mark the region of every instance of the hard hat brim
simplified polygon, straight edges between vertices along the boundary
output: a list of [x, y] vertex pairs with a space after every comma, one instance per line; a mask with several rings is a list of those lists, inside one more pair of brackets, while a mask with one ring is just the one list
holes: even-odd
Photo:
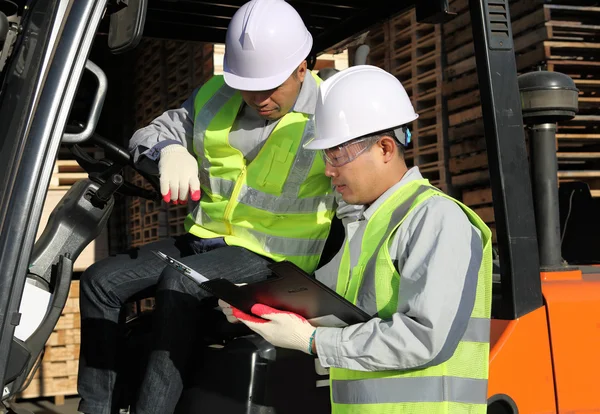
[[224, 62], [223, 75], [225, 83], [231, 88], [242, 91], [265, 91], [277, 88], [287, 80], [291, 74], [286, 72], [265, 78], [248, 78], [239, 76], [234, 74], [229, 71], [225, 63]]
[[[322, 150], [332, 148], [342, 144], [350, 140], [350, 139], [344, 137], [340, 138], [333, 138], [321, 139], [314, 137], [302, 147], [308, 150]], [[350, 138], [353, 139], [355, 138]]]

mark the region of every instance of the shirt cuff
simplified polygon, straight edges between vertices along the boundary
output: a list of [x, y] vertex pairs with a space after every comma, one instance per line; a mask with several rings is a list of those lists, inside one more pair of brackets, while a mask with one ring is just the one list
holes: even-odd
[[339, 352], [341, 348], [342, 330], [343, 328], [318, 327], [316, 331], [315, 338], [317, 353], [320, 363], [324, 368], [331, 367], [342, 367]]
[[164, 140], [159, 142], [151, 148], [145, 151], [141, 154], [153, 161], [159, 160], [161, 150], [167, 146], [175, 144], [182, 145], [180, 141], [174, 140]]

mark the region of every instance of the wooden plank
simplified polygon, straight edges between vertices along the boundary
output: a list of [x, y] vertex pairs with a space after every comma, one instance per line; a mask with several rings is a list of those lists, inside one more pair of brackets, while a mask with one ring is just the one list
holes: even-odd
[[459, 29], [464, 27], [470, 24], [470, 12], [465, 12], [458, 15], [454, 18], [446, 23], [443, 24], [443, 33], [448, 34], [452, 33]]
[[475, 89], [465, 94], [459, 95], [447, 101], [447, 108], [449, 112], [455, 112], [460, 109], [467, 107], [472, 107], [481, 104], [480, 93], [480, 89]]
[[468, 75], [455, 79], [450, 82], [445, 82], [443, 86], [443, 96], [451, 96], [456, 93], [475, 88], [478, 86], [478, 76], [476, 72], [475, 72]]
[[472, 34], [472, 29], [469, 25], [467, 27], [459, 30], [447, 36], [444, 40], [444, 48], [446, 52], [452, 51], [462, 45], [466, 43], [472, 42], [473, 39]]
[[70, 376], [78, 374], [79, 360], [68, 360], [66, 361], [43, 361], [39, 369], [35, 373], [33, 378], [41, 378], [39, 377], [48, 378], [63, 377]]
[[68, 344], [63, 346], [47, 346], [45, 350], [44, 361], [57, 361], [74, 360], [79, 358], [80, 344]]
[[67, 298], [65, 305], [63, 309], [62, 314], [73, 314], [78, 313], [80, 312], [79, 305], [79, 298]]
[[571, 134], [565, 133], [563, 134], [560, 133], [556, 134], [557, 139], [564, 140], [600, 140], [600, 133], [598, 134]]
[[514, 39], [514, 49], [517, 53], [536, 45], [537, 45], [546, 40], [550, 37], [548, 29], [545, 25], [539, 28], [530, 32], [526, 33]]
[[81, 327], [80, 313], [67, 313], [69, 314], [64, 314], [60, 316], [55, 327], [55, 330], [70, 329], [77, 329]]
[[533, 10], [538, 9], [543, 3], [544, 5], [545, 0], [528, 0], [526, 1], [520, 0], [511, 3], [509, 7], [510, 7], [510, 13], [512, 21], [517, 21], [520, 17], [529, 13]]
[[473, 139], [468, 139], [455, 144], [450, 145], [450, 156], [455, 157], [471, 153], [478, 152], [482, 151], [486, 149], [486, 142], [484, 137]]
[[487, 167], [488, 163], [487, 152], [476, 154], [460, 158], [451, 158], [449, 164], [449, 171], [454, 174], [457, 174], [465, 171], [483, 168], [483, 167]]
[[449, 120], [449, 125], [450, 127], [454, 126], [471, 121], [482, 118], [482, 111], [481, 106], [479, 106], [454, 114], [450, 115]]
[[517, 20], [512, 20], [512, 33], [514, 38], [518, 38], [516, 37], [523, 32], [524, 32], [541, 25], [547, 20], [546, 13], [544, 8], [539, 8], [521, 18]]
[[57, 160], [53, 168], [53, 173], [70, 172], [84, 172], [83, 168], [80, 166], [76, 160], [72, 160]]
[[75, 329], [65, 329], [57, 330], [53, 331], [48, 340], [46, 345], [51, 346], [65, 345], [74, 344], [79, 344], [80, 342], [81, 331], [79, 327]]
[[451, 181], [453, 186], [460, 187], [476, 184], [488, 182], [489, 180], [489, 173], [486, 169], [485, 171], [477, 171], [459, 175], [452, 177]]
[[473, 42], [471, 42], [466, 44], [447, 54], [447, 61], [448, 65], [452, 65], [469, 57], [474, 55], [475, 51], [474, 50], [474, 46]]
[[492, 206], [487, 206], [489, 207], [485, 207], [474, 209], [473, 211], [486, 223], [494, 223], [494, 211]]
[[68, 298], [79, 298], [80, 296], [80, 281], [78, 280], [72, 280], [71, 282], [70, 289], [68, 294]]
[[70, 395], [77, 395], [77, 376], [69, 376], [69, 377], [33, 379], [29, 385], [18, 397], [23, 398], [33, 398], [45, 396]]
[[600, 159], [600, 152], [557, 152], [557, 158], [560, 159]]
[[479, 117], [475, 122], [450, 128], [448, 130], [448, 137], [449, 141], [455, 141], [467, 138], [474, 137], [479, 137], [484, 134], [484, 130], [483, 119]]
[[535, 48], [530, 51], [517, 55], [516, 58], [517, 67], [518, 71], [523, 71], [536, 66], [541, 62], [546, 59], [545, 50], [543, 44], [538, 44]]
[[50, 189], [60, 189], [64, 187], [69, 187], [75, 183], [80, 180], [88, 178], [88, 174], [84, 172], [59, 172], [53, 174], [50, 181]]
[[595, 170], [593, 171], [588, 170], [584, 171], [578, 171], [573, 170], [569, 171], [558, 171], [558, 177], [561, 178], [593, 178], [600, 177], [600, 171]]
[[475, 56], [468, 57], [469, 58], [455, 64], [447, 67], [445, 71], [447, 79], [450, 80], [455, 77], [468, 73], [476, 68], [476, 63]]
[[483, 188], [485, 189], [467, 190], [463, 190], [462, 195], [462, 199], [463, 203], [469, 206], [473, 206], [492, 203], [493, 200], [491, 188]]

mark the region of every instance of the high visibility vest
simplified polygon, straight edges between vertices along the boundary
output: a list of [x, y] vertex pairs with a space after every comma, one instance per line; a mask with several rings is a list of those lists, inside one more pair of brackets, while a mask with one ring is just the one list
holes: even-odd
[[396, 231], [411, 211], [422, 202], [433, 196], [441, 196], [456, 202], [464, 211], [472, 224], [481, 231], [483, 246], [483, 256], [478, 275], [475, 301], [468, 326], [451, 357], [443, 363], [421, 369], [389, 371], [366, 372], [337, 368], [330, 368], [332, 412], [348, 414], [434, 414], [487, 413], [487, 384], [489, 365], [489, 347], [492, 277], [491, 231], [475, 213], [464, 205], [430, 186], [427, 179], [411, 182], [401, 187], [379, 207], [368, 222], [362, 241], [362, 249], [356, 266], [350, 270], [350, 253], [346, 242], [339, 270], [336, 291], [354, 304], [362, 293], [360, 289], [364, 278], [374, 278], [377, 315], [384, 320], [390, 319], [397, 310], [398, 294], [402, 288], [399, 275], [390, 256], [389, 249]]
[[198, 158], [202, 195], [198, 206], [186, 219], [186, 230], [201, 238], [223, 237], [228, 245], [240, 246], [277, 261], [287, 260], [293, 262], [307, 272], [313, 272], [318, 264], [329, 230], [334, 211], [335, 200], [330, 179], [324, 175], [325, 163], [316, 151], [305, 150], [302, 145], [314, 134], [314, 124], [309, 115], [297, 112], [289, 112], [278, 123], [253, 161], [248, 164], [240, 151], [229, 144], [228, 136], [243, 102], [240, 92], [228, 87], [221, 76], [215, 76], [198, 91], [195, 100], [194, 129], [194, 150]]

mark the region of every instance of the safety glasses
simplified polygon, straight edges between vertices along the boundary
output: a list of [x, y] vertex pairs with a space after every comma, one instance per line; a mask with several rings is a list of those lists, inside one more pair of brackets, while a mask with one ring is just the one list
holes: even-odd
[[352, 161], [370, 148], [374, 144], [379, 141], [379, 137], [370, 137], [361, 138], [341, 145], [320, 151], [323, 157], [324, 161], [334, 167], [340, 167]]

